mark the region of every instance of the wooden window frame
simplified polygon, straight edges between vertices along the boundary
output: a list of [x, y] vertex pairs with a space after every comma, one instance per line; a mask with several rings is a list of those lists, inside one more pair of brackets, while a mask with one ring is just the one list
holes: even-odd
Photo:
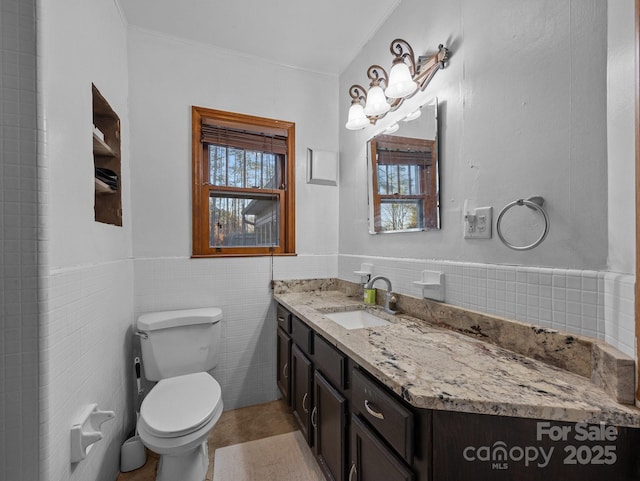
[[381, 205], [383, 200], [391, 200], [395, 199], [402, 200], [422, 200], [421, 202], [424, 214], [424, 226], [412, 230], [426, 230], [432, 228], [437, 221], [436, 205], [434, 205], [433, 198], [437, 190], [437, 171], [432, 162], [430, 170], [422, 169], [420, 177], [420, 186], [423, 194], [415, 195], [379, 194], [378, 175], [378, 143], [383, 142], [388, 146], [398, 145], [404, 147], [411, 144], [415, 144], [416, 148], [422, 147], [431, 149], [435, 156], [435, 141], [409, 138], [387, 135], [382, 135], [371, 141], [371, 166], [373, 186], [372, 192], [373, 202], [374, 228], [376, 233], [387, 232], [382, 229], [381, 218]]
[[[252, 256], [295, 255], [295, 124], [290, 122], [193, 106], [192, 111], [192, 258], [235, 256]], [[208, 178], [208, 156], [204, 155], [208, 144], [202, 141], [202, 125], [204, 120], [223, 126], [248, 126], [257, 131], [265, 132], [286, 131], [287, 152], [281, 174], [284, 186], [280, 189], [260, 189], [210, 185]], [[280, 241], [278, 246], [228, 247], [210, 246], [209, 237], [209, 197], [212, 192], [221, 193], [269, 194], [278, 196], [280, 208]]]

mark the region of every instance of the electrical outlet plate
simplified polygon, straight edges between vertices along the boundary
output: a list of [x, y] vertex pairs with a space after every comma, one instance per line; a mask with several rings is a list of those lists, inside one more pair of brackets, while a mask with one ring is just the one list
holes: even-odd
[[464, 238], [485, 239], [490, 239], [492, 236], [492, 207], [482, 207], [474, 209], [472, 212], [468, 212], [464, 217]]

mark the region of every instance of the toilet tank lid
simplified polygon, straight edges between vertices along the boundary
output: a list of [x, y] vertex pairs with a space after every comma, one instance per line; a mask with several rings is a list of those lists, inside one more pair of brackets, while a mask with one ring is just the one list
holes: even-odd
[[148, 331], [190, 325], [194, 325], [219, 322], [222, 318], [222, 311], [220, 308], [212, 307], [210, 308], [201, 308], [154, 312], [146, 313], [139, 316], [137, 322], [137, 328], [141, 330]]

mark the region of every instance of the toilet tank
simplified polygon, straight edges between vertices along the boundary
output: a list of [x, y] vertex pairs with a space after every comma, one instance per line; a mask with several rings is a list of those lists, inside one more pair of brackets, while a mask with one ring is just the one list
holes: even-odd
[[137, 321], [138, 334], [140, 338], [145, 378], [152, 381], [156, 381], [170, 377], [211, 370], [216, 366], [219, 354], [222, 311], [218, 308], [200, 308], [147, 313], [140, 315]]

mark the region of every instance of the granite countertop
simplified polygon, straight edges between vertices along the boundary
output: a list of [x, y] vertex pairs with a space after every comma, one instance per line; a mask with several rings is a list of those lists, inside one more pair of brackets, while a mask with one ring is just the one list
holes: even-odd
[[575, 422], [603, 423], [631, 427], [640, 427], [640, 410], [631, 405], [618, 404], [609, 394], [585, 377], [509, 350], [441, 327], [427, 321], [406, 315], [386, 316], [393, 324], [381, 327], [348, 330], [327, 318], [324, 314], [365, 307], [357, 297], [349, 297], [339, 290], [312, 290], [294, 293], [281, 289], [274, 292], [275, 299], [307, 323], [322, 336], [413, 406], [420, 408]]

